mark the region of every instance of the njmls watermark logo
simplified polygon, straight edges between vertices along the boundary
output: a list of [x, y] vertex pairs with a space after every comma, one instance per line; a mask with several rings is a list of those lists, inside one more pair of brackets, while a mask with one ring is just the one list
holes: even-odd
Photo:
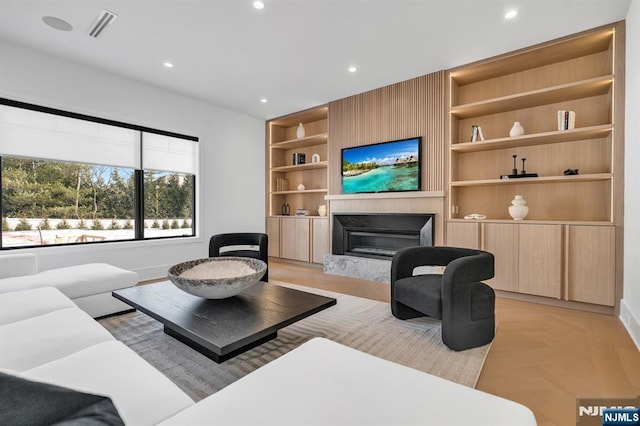
[[576, 426], [640, 426], [640, 395], [633, 397], [577, 397], [576, 422]]

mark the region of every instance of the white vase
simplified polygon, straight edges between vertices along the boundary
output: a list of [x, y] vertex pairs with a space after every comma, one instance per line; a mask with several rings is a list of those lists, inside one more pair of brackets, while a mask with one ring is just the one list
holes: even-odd
[[304, 127], [302, 123], [299, 123], [298, 127], [297, 128], [297, 138], [300, 139], [305, 137], [305, 131]]
[[512, 137], [522, 136], [524, 134], [524, 130], [520, 122], [516, 121], [508, 134]]
[[326, 205], [320, 205], [318, 208], [318, 212], [319, 216], [326, 216], [327, 214], [327, 210]]
[[303, 185], [302, 183], [298, 185], [297, 188], [300, 191], [302, 191], [306, 189], [304, 185], [304, 183]]
[[515, 195], [514, 199], [511, 202], [512, 206], [509, 206], [509, 213], [514, 220], [522, 220], [527, 216], [529, 209], [522, 195]]

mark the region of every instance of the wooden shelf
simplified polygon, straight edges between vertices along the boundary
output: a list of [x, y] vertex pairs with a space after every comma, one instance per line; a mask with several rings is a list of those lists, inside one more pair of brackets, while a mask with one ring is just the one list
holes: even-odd
[[517, 94], [451, 107], [450, 114], [460, 119], [475, 117], [527, 108], [560, 102], [596, 96], [606, 94], [611, 88], [613, 81], [613, 76], [609, 75], [595, 78]]
[[555, 62], [579, 57], [608, 50], [612, 41], [614, 32], [608, 29], [584, 36], [577, 36], [531, 48], [522, 51], [514, 52], [501, 60], [501, 65], [497, 68], [492, 61], [482, 61], [475, 65], [462, 67], [451, 72], [451, 77], [460, 85], [471, 84], [480, 81], [491, 79], [530, 69], [534, 63], [536, 67], [541, 67]]
[[[306, 262], [322, 263], [322, 257], [328, 250], [330, 238], [328, 220], [309, 220], [316, 217], [318, 206], [325, 204], [324, 199], [328, 192], [328, 105], [323, 105], [266, 121], [266, 152], [267, 156], [266, 181], [266, 203], [267, 233], [269, 237], [269, 251], [271, 256]], [[292, 154], [303, 154], [306, 160], [305, 164], [292, 164]], [[287, 179], [289, 183], [286, 190], [277, 190], [279, 178]], [[295, 216], [296, 209], [305, 209], [310, 212], [310, 216]], [[289, 205], [293, 214], [286, 216], [281, 214], [283, 205]], [[306, 136], [301, 138], [297, 137], [300, 123], [304, 128]], [[296, 190], [302, 182], [307, 189]], [[324, 161], [311, 162], [314, 157]]]
[[490, 218], [478, 220], [474, 219], [452, 218], [446, 222], [461, 223], [498, 223], [521, 224], [529, 224], [574, 225], [603, 226], [612, 226], [612, 221], [583, 221], [549, 220], [529, 220], [525, 219], [516, 221], [512, 219], [494, 219]]
[[319, 169], [325, 169], [329, 166], [327, 161], [321, 161], [316, 163], [307, 163], [299, 165], [283, 166], [278, 167], [274, 167], [270, 170], [273, 172], [287, 172], [308, 170]]
[[613, 175], [610, 173], [603, 173], [599, 174], [572, 175], [566, 176], [549, 176], [533, 178], [498, 179], [461, 181], [456, 181], [449, 183], [453, 187], [491, 186], [504, 185], [531, 184], [554, 183], [586, 182], [591, 181], [602, 181], [612, 179]]
[[272, 215], [268, 217], [279, 218], [297, 218], [295, 219], [313, 218], [314, 220], [323, 219], [328, 219], [328, 217], [326, 216], [320, 216], [316, 214], [303, 215], [299, 215], [292, 214], [288, 215]]
[[326, 196], [325, 199], [329, 201], [334, 200], [359, 200], [382, 199], [399, 199], [422, 198], [444, 198], [444, 191], [408, 191], [406, 192], [393, 192], [371, 193], [336, 194]]
[[295, 139], [281, 142], [273, 143], [269, 146], [273, 149], [280, 149], [287, 150], [312, 146], [317, 145], [326, 144], [327, 142], [328, 135], [325, 131], [325, 133], [317, 134], [305, 137], [306, 138]]
[[300, 190], [280, 191], [276, 191], [270, 193], [273, 195], [282, 195], [297, 194], [301, 194], [322, 193], [326, 193], [328, 192], [326, 188], [321, 188], [323, 189], [310, 189]]
[[[622, 251], [622, 240], [616, 236], [617, 228], [622, 225], [624, 128], [618, 128], [623, 121], [624, 101], [622, 85], [613, 82], [624, 67], [624, 37], [616, 37], [617, 30], [624, 31], [624, 23], [620, 22], [480, 61], [448, 71], [449, 140], [448, 153], [449, 165], [445, 245], [475, 248], [495, 253], [495, 277], [486, 283], [494, 288], [518, 294], [529, 294], [574, 302], [585, 302], [610, 307], [618, 304], [614, 296], [621, 283], [615, 269]], [[539, 172], [541, 177], [500, 179], [500, 175], [510, 173], [511, 168], [505, 170], [508, 154], [534, 158], [536, 162], [529, 172]], [[508, 210], [516, 194], [521, 194], [527, 202], [530, 214], [523, 220], [512, 220]], [[575, 110], [577, 129], [556, 131], [556, 114], [557, 110]], [[531, 133], [516, 137], [506, 137], [495, 129], [509, 129], [515, 121], [522, 122]], [[468, 128], [480, 124], [491, 139], [468, 143]], [[568, 167], [579, 169], [584, 175], [556, 175]], [[486, 220], [463, 219], [473, 213], [487, 215]]]
[[450, 146], [451, 151], [458, 152], [473, 152], [539, 145], [550, 144], [607, 137], [611, 133], [613, 126], [608, 124], [561, 131], [555, 131], [532, 134], [515, 137], [508, 137], [482, 141], [457, 143]]
[[268, 120], [269, 123], [276, 126], [287, 127], [295, 126], [300, 122], [306, 123], [326, 119], [329, 107], [325, 106], [316, 107], [306, 110], [301, 111], [274, 119]]

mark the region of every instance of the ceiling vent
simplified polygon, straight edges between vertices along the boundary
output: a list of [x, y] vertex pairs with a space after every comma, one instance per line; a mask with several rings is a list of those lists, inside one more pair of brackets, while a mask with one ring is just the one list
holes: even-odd
[[103, 10], [96, 18], [90, 28], [89, 35], [95, 38], [97, 38], [106, 27], [116, 19], [118, 15], [114, 13], [107, 10]]

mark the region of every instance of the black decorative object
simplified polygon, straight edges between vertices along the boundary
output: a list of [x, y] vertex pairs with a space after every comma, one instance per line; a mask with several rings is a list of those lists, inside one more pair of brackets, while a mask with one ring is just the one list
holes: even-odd
[[293, 165], [300, 165], [305, 164], [305, 154], [303, 153], [293, 153]]
[[503, 180], [517, 178], [527, 178], [538, 177], [538, 173], [526, 173], [525, 164], [526, 158], [522, 158], [522, 170], [520, 174], [518, 174], [516, 163], [517, 154], [512, 155], [513, 159], [513, 165], [512, 174], [504, 175], [500, 175], [500, 179]]
[[578, 169], [567, 169], [563, 172], [564, 174], [565, 175], [578, 175]]

